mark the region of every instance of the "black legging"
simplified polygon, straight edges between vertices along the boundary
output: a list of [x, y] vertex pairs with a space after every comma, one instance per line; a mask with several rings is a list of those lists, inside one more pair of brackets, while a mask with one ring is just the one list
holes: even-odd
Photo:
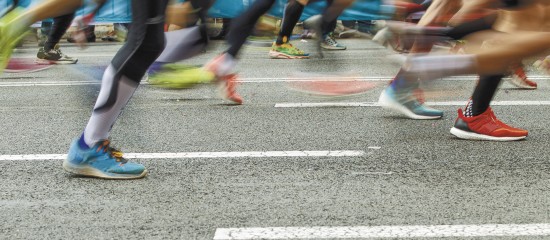
[[117, 74], [123, 75], [139, 83], [141, 79], [144, 75], [148, 67], [153, 63], [163, 50], [165, 45], [164, 30], [165, 11], [168, 0], [132, 0], [132, 24], [129, 30], [126, 43], [118, 52], [112, 60], [112, 65], [117, 70]]
[[64, 15], [57, 17], [53, 18], [53, 23], [51, 27], [51, 28], [47, 34], [48, 35], [47, 39], [44, 44], [44, 51], [48, 51], [54, 48], [56, 44], [58, 44], [60, 41], [62, 37], [70, 26], [75, 16], [75, 13], [69, 13], [71, 14]]
[[[471, 98], [472, 102], [472, 115], [475, 116], [482, 114], [490, 107], [490, 103], [497, 91], [498, 87], [504, 76], [505, 75], [489, 75], [485, 76], [481, 76], [476, 86]], [[487, 17], [467, 22], [453, 28], [448, 32], [448, 36], [454, 39], [461, 39], [470, 34], [475, 32], [492, 29], [492, 26], [496, 19], [496, 15], [492, 15]]]
[[[472, 115], [476, 116], [485, 112], [488, 108], [492, 99], [494, 96], [503, 77], [503, 75], [490, 75], [486, 76], [481, 76], [476, 86], [472, 96]], [[492, 29], [492, 26], [496, 20], [496, 15], [491, 15], [486, 17], [466, 22], [454, 27], [450, 28], [444, 35], [456, 40], [462, 39], [468, 35], [477, 32]]]
[[[301, 5], [300, 3], [295, 0], [289, 0], [285, 7], [282, 26], [276, 41], [277, 44], [282, 44], [289, 41], [290, 36], [295, 26], [299, 20], [303, 12], [305, 6]], [[337, 19], [333, 19], [328, 26], [327, 24], [327, 29], [324, 29], [322, 35], [324, 36], [335, 30], [337, 23]], [[333, 1], [331, 0], [327, 0], [327, 6], [331, 5]]]
[[227, 36], [227, 41], [230, 45], [229, 50], [228, 48], [227, 53], [234, 57], [236, 57], [246, 40], [251, 34], [258, 19], [268, 11], [272, 7], [276, 0], [256, 0], [249, 9], [245, 11], [242, 15], [234, 19], [231, 24], [230, 30]]
[[190, 2], [194, 9], [200, 9], [198, 13], [198, 16], [202, 23], [203, 25], [206, 21], [207, 15], [207, 12], [208, 10], [215, 1], [216, 0], [190, 0]]

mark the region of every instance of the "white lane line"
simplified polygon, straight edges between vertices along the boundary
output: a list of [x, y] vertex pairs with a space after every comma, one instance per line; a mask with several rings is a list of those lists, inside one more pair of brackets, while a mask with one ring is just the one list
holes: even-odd
[[454, 237], [500, 237], [523, 236], [550, 236], [550, 224], [488, 224], [486, 225], [438, 225], [416, 226], [377, 226], [369, 227], [365, 226], [343, 227], [283, 227], [261, 228], [217, 228], [213, 240], [226, 240], [273, 239], [328, 239], [367, 238], [431, 238]]
[[[277, 77], [269, 78], [257, 78], [253, 77], [249, 78], [240, 78], [238, 82], [245, 83], [270, 83], [293, 82], [308, 82], [326, 80], [333, 80], [337, 79], [341, 81], [384, 81], [382, 82], [390, 81], [394, 77], [354, 77], [346, 76], [338, 77], [332, 76], [330, 77], [289, 77], [275, 78]], [[21, 87], [44, 86], [68, 86], [91, 85], [98, 85], [102, 82], [98, 80], [96, 81], [28, 81], [24, 82], [20, 81], [16, 82], [0, 82], [0, 87]], [[443, 81], [477, 81], [477, 77], [461, 76], [463, 77], [452, 77], [441, 79]], [[550, 80], [550, 76], [530, 76], [530, 80]], [[142, 80], [141, 84], [148, 85], [148, 82]]]
[[[73, 52], [69, 52], [67, 53], [71, 56], [82, 57], [106, 57], [113, 58], [117, 50], [114, 50], [115, 53], [105, 53], [107, 54], [99, 53], [93, 53]], [[32, 54], [34, 53], [23, 52], [26, 50], [21, 50], [23, 51], [19, 51], [15, 52], [18, 53], [13, 57], [22, 58], [27, 58], [32, 59], [36, 58], [36, 53]]]
[[39, 81], [33, 82], [0, 82], [0, 87], [22, 87], [43, 86], [71, 86], [92, 85], [98, 85], [102, 82], [98, 81], [57, 81], [37, 82]]
[[[377, 102], [320, 102], [318, 103], [279, 103], [275, 104], [275, 108], [314, 108], [337, 107], [381, 107]], [[496, 106], [545, 106], [550, 105], [550, 101], [495, 101], [490, 104]], [[465, 106], [468, 101], [444, 101], [440, 102], [426, 102], [426, 105], [431, 106]]]
[[[167, 153], [125, 153], [123, 157], [130, 159], [134, 159], [138, 158], [143, 159], [168, 159], [191, 158], [235, 158], [250, 157], [254, 158], [271, 157], [344, 157], [361, 156], [365, 155], [365, 151], [343, 150], [341, 151], [269, 151], [259, 152], [261, 151], [253, 152], [189, 152]], [[17, 161], [40, 160], [62, 160], [66, 158], [67, 154], [31, 154], [27, 155], [0, 155], [0, 161]]]

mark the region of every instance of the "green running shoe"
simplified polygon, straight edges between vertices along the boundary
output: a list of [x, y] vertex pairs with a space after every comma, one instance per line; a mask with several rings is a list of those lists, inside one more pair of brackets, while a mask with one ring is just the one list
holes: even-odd
[[166, 88], [177, 89], [181, 89], [190, 88], [198, 84], [210, 83], [214, 82], [216, 78], [214, 73], [203, 68], [179, 64], [165, 64], [160, 71], [150, 74], [148, 80], [149, 84], [159, 87]]
[[305, 52], [293, 46], [292, 44], [288, 43], [284, 43], [279, 45], [274, 42], [270, 51], [269, 54], [270, 57], [276, 59], [305, 59], [309, 58], [309, 54], [303, 53]]

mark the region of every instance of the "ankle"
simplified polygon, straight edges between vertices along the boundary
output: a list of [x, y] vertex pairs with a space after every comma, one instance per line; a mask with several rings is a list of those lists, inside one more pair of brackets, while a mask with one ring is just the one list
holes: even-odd
[[91, 148], [85, 141], [84, 133], [82, 133], [81, 137], [79, 139], [78, 144], [80, 148], [86, 150]]

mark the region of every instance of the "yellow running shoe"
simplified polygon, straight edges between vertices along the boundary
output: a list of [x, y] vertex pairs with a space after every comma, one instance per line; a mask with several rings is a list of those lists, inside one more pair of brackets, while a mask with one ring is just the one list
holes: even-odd
[[151, 85], [164, 88], [179, 89], [190, 88], [198, 84], [210, 83], [214, 82], [215, 78], [215, 74], [200, 67], [196, 67], [178, 64], [165, 64], [160, 71], [150, 74], [148, 81]]
[[28, 26], [27, 26], [19, 21], [14, 21], [15, 18], [20, 15], [24, 12], [23, 8], [15, 8], [0, 19], [0, 74], [5, 69], [8, 63], [14, 48], [18, 45], [16, 44], [23, 39], [28, 31]]

